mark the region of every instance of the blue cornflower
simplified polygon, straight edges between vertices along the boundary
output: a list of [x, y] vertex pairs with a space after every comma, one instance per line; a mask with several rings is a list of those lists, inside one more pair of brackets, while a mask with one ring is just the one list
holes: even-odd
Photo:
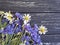
[[22, 41], [27, 40], [25, 41], [29, 41], [31, 38], [32, 37], [28, 37], [30, 36], [25, 33], [22, 37]]
[[26, 41], [30, 41], [31, 38], [29, 36], [25, 36], [26, 40], [25, 38]]
[[34, 29], [37, 33], [38, 32], [38, 28], [37, 24], [34, 24]]
[[34, 24], [34, 28], [38, 29], [38, 28], [37, 24]]
[[30, 44], [27, 40], [25, 44], [26, 45], [30, 45]]
[[[33, 41], [32, 45], [37, 45], [38, 44], [39, 45], [41, 43], [41, 39], [39, 33], [38, 32], [38, 28], [37, 24], [34, 24], [34, 28], [33, 26], [32, 28], [30, 24], [26, 24], [28, 25], [25, 25], [25, 33], [27, 30], [27, 33], [31, 34], [24, 37], [26, 38], [24, 38], [27, 42], [25, 43], [30, 44], [31, 39]], [[29, 38], [26, 37], [30, 37], [30, 41], [29, 39], [28, 41]]]
[[15, 24], [21, 25], [21, 23], [19, 19], [17, 20], [15, 20], [14, 23]]
[[30, 32], [31, 37], [33, 41], [34, 42], [38, 44], [42, 43], [41, 42], [41, 39], [39, 33], [38, 32], [38, 28], [37, 24], [34, 24], [34, 25], [33, 29], [30, 25], [30, 24], [26, 26], [26, 28], [28, 31], [29, 32]]
[[14, 31], [14, 33], [17, 33], [23, 31], [21, 29], [21, 25], [18, 25]]
[[24, 37], [23, 35], [22, 40], [25, 44], [26, 45], [30, 45], [30, 43], [31, 37], [24, 34]]
[[18, 19], [14, 21], [14, 24], [17, 24], [22, 26], [23, 24], [23, 20]]
[[22, 15], [20, 13], [16, 12], [15, 14], [17, 18], [22, 19], [23, 19]]
[[13, 31], [14, 29], [11, 25], [7, 25], [5, 29], [3, 31], [4, 34], [13, 34], [15, 32]]
[[32, 33], [32, 29], [30, 24], [26, 24], [28, 25], [25, 25], [25, 29], [30, 33]]

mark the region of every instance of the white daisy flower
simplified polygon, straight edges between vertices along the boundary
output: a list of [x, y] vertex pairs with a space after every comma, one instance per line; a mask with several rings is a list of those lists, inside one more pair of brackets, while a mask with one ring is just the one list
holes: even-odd
[[26, 24], [31, 20], [31, 16], [28, 14], [24, 14], [23, 18], [24, 22], [24, 24]]
[[3, 14], [5, 14], [4, 18], [8, 19], [10, 22], [8, 23], [12, 23], [13, 19], [14, 19], [13, 16], [10, 11], [5, 13]]
[[46, 34], [46, 32], [48, 32], [47, 28], [45, 26], [41, 25], [41, 27], [40, 25], [38, 29], [40, 34]]

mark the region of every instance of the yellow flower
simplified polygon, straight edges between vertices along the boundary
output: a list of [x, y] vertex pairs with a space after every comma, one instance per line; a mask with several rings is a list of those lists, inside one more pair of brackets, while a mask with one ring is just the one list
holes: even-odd
[[24, 20], [24, 24], [26, 24], [31, 20], [31, 16], [28, 14], [24, 14], [23, 18]]
[[44, 34], [49, 31], [47, 29], [45, 26], [41, 25], [41, 27], [40, 25], [38, 29], [40, 34]]
[[5, 14], [4, 18], [8, 19], [10, 22], [11, 24], [13, 20], [13, 16], [9, 10], [9, 12], [3, 13]]

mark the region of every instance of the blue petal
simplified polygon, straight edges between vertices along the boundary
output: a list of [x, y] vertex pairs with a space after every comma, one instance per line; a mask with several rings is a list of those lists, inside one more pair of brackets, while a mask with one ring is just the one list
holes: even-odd
[[19, 13], [15, 13], [15, 14], [19, 19], [23, 19], [22, 15]]

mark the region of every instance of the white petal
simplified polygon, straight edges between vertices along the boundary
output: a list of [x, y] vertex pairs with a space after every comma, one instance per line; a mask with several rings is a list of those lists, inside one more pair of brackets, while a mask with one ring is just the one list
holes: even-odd
[[25, 26], [28, 22], [26, 21], [24, 21]]
[[41, 33], [43, 32], [39, 31], [40, 34], [43, 34]]
[[26, 16], [26, 14], [23, 15]]
[[46, 32], [43, 32], [43, 34], [46, 34]]
[[31, 16], [28, 17], [31, 18]]
[[27, 14], [27, 17], [29, 17], [29, 14]]
[[45, 32], [48, 32], [47, 28], [46, 30], [45, 28]]
[[4, 18], [7, 18], [7, 16], [4, 16]]
[[26, 25], [29, 26], [31, 24], [29, 23]]

